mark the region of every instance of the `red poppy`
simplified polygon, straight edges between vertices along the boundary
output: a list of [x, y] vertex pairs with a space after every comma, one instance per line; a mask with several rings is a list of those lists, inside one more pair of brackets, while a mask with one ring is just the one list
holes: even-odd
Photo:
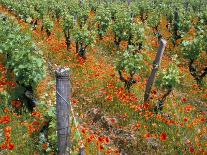
[[45, 151], [48, 147], [48, 144], [47, 143], [43, 143], [45, 144], [42, 144], [42, 147]]
[[186, 117], [184, 117], [184, 122], [187, 122], [188, 120], [188, 118]]
[[98, 137], [98, 141], [101, 142], [103, 142], [104, 138], [105, 137]]
[[35, 118], [40, 118], [41, 117], [41, 113], [39, 112], [32, 112], [32, 116], [37, 117]]
[[92, 140], [96, 137], [95, 136], [94, 134], [91, 134], [89, 138]]
[[71, 100], [73, 105], [75, 105], [79, 102], [78, 101], [77, 99], [73, 99]]
[[104, 149], [103, 145], [100, 145], [99, 148], [99, 150], [103, 150]]
[[15, 147], [16, 146], [12, 143], [11, 142], [8, 146], [9, 151], [10, 150], [13, 150]]
[[192, 105], [188, 105], [184, 107], [185, 112], [189, 112], [193, 110], [193, 106]]
[[12, 100], [11, 103], [13, 107], [19, 109], [22, 105], [21, 101], [17, 100]]
[[111, 101], [113, 101], [113, 97], [110, 95], [109, 94], [106, 98], [106, 100]]
[[206, 117], [205, 119], [204, 117], [200, 119], [202, 121], [200, 122], [205, 122], [206, 121]]
[[184, 97], [180, 100], [183, 102], [186, 102], [187, 100], [188, 99]]
[[105, 137], [105, 141], [107, 144], [110, 143], [110, 138], [109, 137]]
[[7, 109], [6, 107], [4, 110], [5, 113], [8, 113], [9, 111], [8, 107]]
[[151, 137], [150, 133], [145, 134], [144, 136], [146, 139]]
[[6, 133], [9, 133], [13, 130], [12, 129], [10, 126], [6, 126], [4, 129], [5, 134]]
[[117, 122], [115, 118], [111, 118], [110, 121], [113, 125], [114, 124]]
[[138, 122], [136, 125], [137, 128], [139, 129], [141, 127], [141, 123]]
[[11, 120], [10, 116], [8, 115], [6, 115], [1, 118], [0, 119], [0, 125], [1, 123], [4, 124], [8, 124]]
[[1, 148], [3, 150], [7, 148], [7, 147], [6, 143], [2, 143]]
[[84, 135], [87, 131], [87, 129], [86, 128], [82, 128], [82, 132]]
[[167, 139], [167, 135], [164, 131], [162, 134], [161, 132], [160, 139], [162, 141], [166, 141]]
[[193, 147], [190, 147], [189, 150], [192, 154], [194, 151], [195, 151]]

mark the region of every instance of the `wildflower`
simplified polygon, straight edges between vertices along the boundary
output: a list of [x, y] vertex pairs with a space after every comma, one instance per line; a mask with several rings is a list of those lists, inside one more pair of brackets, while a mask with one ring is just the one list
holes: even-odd
[[22, 105], [21, 101], [17, 100], [12, 100], [11, 103], [13, 107], [19, 109]]
[[6, 143], [2, 143], [1, 148], [3, 150], [7, 148], [7, 147]]
[[186, 117], [184, 117], [184, 122], [187, 122], [188, 120], [188, 118]]
[[92, 140], [96, 137], [95, 136], [94, 134], [91, 134], [89, 138]]
[[102, 150], [104, 150], [104, 149], [103, 145], [100, 145], [99, 148], [100, 152]]
[[32, 112], [32, 116], [37, 117], [35, 118], [40, 118], [41, 117], [41, 113], [39, 112]]
[[37, 121], [33, 121], [32, 124], [32, 125], [34, 128], [35, 129], [38, 131], [39, 128], [41, 124], [39, 124], [41, 123]]
[[98, 141], [101, 143], [102, 141], [103, 143], [104, 137], [98, 137]]
[[186, 111], [184, 112], [189, 112], [193, 110], [193, 106], [191, 105], [187, 105], [188, 106], [185, 106], [184, 110]]
[[48, 147], [48, 143], [44, 143], [43, 145], [42, 143], [42, 147], [45, 151]]
[[8, 107], [7, 109], [6, 107], [4, 110], [5, 113], [8, 113], [9, 111]]
[[0, 119], [0, 125], [1, 123], [4, 124], [8, 124], [11, 120], [10, 116], [8, 115], [6, 115], [1, 118]]
[[105, 137], [105, 143], [108, 143], [106, 144], [110, 143], [110, 138], [109, 137]]
[[110, 120], [111, 124], [114, 124], [118, 121], [114, 118], [111, 118]]
[[150, 133], [145, 134], [144, 136], [146, 139], [151, 137]]
[[106, 100], [111, 101], [113, 101], [113, 97], [110, 95], [109, 94], [106, 98]]
[[87, 142], [90, 143], [95, 137], [94, 133], [93, 135], [92, 133], [89, 137], [88, 139], [87, 137]]
[[87, 131], [87, 129], [86, 128], [82, 128], [82, 132], [84, 135]]
[[7, 143], [8, 142], [12, 141], [11, 140], [11, 133], [10, 132], [6, 132], [5, 135]]
[[77, 105], [78, 101], [77, 99], [73, 99], [71, 100], [73, 105]]
[[13, 150], [15, 147], [16, 146], [12, 143], [11, 142], [8, 146], [9, 151], [10, 150]]
[[139, 129], [141, 127], [141, 123], [138, 122], [136, 125], [137, 128]]
[[193, 147], [190, 147], [189, 150], [192, 154], [194, 151], [195, 151]]
[[6, 133], [9, 133], [13, 130], [12, 129], [10, 126], [6, 126], [4, 129], [5, 134]]
[[183, 102], [187, 102], [187, 100], [184, 96], [181, 100]]
[[166, 141], [167, 139], [167, 135], [164, 131], [162, 134], [161, 132], [160, 139], [162, 141]]

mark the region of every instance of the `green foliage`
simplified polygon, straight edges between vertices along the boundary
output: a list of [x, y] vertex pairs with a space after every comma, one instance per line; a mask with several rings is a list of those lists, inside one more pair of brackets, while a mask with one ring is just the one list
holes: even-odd
[[111, 3], [111, 4], [107, 6], [109, 7], [111, 14], [111, 18], [114, 20], [116, 17], [115, 16], [118, 10], [123, 7], [124, 6], [122, 6], [118, 3]]
[[63, 10], [64, 12], [64, 8], [63, 4], [65, 4], [61, 1], [51, 0], [50, 3], [50, 5], [48, 5], [49, 10], [51, 10], [53, 17], [56, 17], [54, 18], [59, 19], [61, 17]]
[[89, 5], [88, 7], [87, 3], [83, 3], [83, 5], [78, 8], [77, 16], [79, 24], [80, 25], [82, 26], [85, 25], [87, 20], [89, 16], [90, 10]]
[[171, 63], [167, 69], [160, 72], [159, 73], [158, 80], [157, 78], [156, 85], [159, 87], [163, 89], [171, 89], [176, 87], [180, 84], [180, 80], [181, 76], [179, 70], [178, 66], [177, 68], [177, 64], [178, 63], [175, 62]]
[[73, 29], [74, 23], [74, 22], [73, 18], [74, 20], [73, 16], [69, 15], [71, 14], [65, 13], [64, 17], [63, 28], [64, 33], [65, 31]]
[[57, 152], [57, 136], [56, 131], [57, 127], [56, 114], [56, 108], [54, 107], [50, 107], [47, 111], [45, 115], [48, 120], [50, 120], [48, 132], [49, 133], [48, 138], [49, 141], [52, 148], [52, 150], [56, 150]]
[[0, 26], [0, 32], [1, 30], [0, 38], [2, 42], [0, 46], [0, 53], [2, 53], [7, 56], [7, 59], [6, 64], [9, 69], [13, 70], [16, 80], [21, 84], [25, 86], [30, 86], [35, 87], [38, 83], [44, 76], [45, 75], [45, 71], [44, 62], [41, 55], [40, 56], [40, 52], [32, 41], [31, 37], [20, 32], [20, 28], [15, 24], [8, 20], [4, 21], [0, 18], [1, 21]]
[[116, 70], [121, 71], [126, 71], [126, 73], [131, 74], [136, 73], [136, 74], [140, 73], [143, 68], [145, 68], [144, 60], [143, 59], [143, 55], [141, 53], [135, 54], [131, 51], [133, 51], [133, 47], [129, 47], [132, 48], [124, 52], [120, 59], [117, 60], [116, 65]]
[[52, 20], [51, 20], [49, 16], [45, 16], [47, 17], [44, 17], [43, 22], [43, 26], [49, 34], [51, 33], [54, 26], [54, 24]]
[[140, 11], [140, 17], [143, 22], [147, 19], [148, 15], [148, 14], [150, 11], [150, 4], [153, 2], [149, 1], [139, 1], [138, 3], [138, 7]]
[[91, 11], [96, 11], [96, 9], [97, 9], [99, 4], [97, 4], [99, 3], [93, 0], [89, 0], [89, 6], [91, 9]]
[[130, 13], [125, 9], [119, 9], [115, 15], [115, 20], [112, 24], [112, 30], [114, 33], [116, 37], [116, 39], [124, 40], [128, 40], [129, 36], [129, 34], [131, 26], [132, 18], [131, 20]]
[[139, 23], [132, 23], [131, 27], [132, 41], [133, 45], [137, 47], [138, 46], [142, 45], [143, 46], [145, 39], [145, 29], [143, 24]]
[[201, 51], [206, 51], [207, 53], [207, 47], [206, 43], [207, 39], [206, 35], [206, 31], [201, 30], [203, 31], [197, 35], [193, 40], [184, 40], [182, 43], [182, 50], [185, 58], [189, 59], [190, 60], [194, 60], [198, 59], [200, 55], [203, 52]]
[[183, 11], [180, 11], [179, 13], [179, 18], [180, 18], [178, 22], [176, 23], [178, 28], [178, 31], [181, 35], [181, 37], [185, 35], [190, 29], [192, 25], [192, 20], [191, 22], [192, 17], [191, 14], [185, 14], [187, 15], [180, 13], [181, 12]]
[[133, 17], [139, 17], [140, 15], [140, 11], [139, 6], [137, 2], [132, 2], [130, 5], [130, 11]]
[[76, 27], [73, 32], [72, 34], [75, 41], [85, 46], [86, 47], [90, 45], [94, 45], [93, 44], [95, 40], [95, 31], [91, 30], [90, 29], [89, 31], [87, 26], [82, 27], [84, 28], [80, 28]]
[[111, 19], [111, 15], [110, 10], [102, 5], [101, 5], [97, 8], [96, 15], [96, 21], [98, 24], [98, 30], [97, 30], [99, 35], [102, 36], [105, 34], [109, 26]]
[[[5, 92], [0, 92], [0, 109], [2, 110], [8, 107], [8, 104], [11, 100], [11, 96], [8, 92], [4, 91]], [[1, 110], [0, 113], [1, 115]]]
[[150, 14], [147, 20], [147, 24], [151, 27], [153, 28], [157, 28], [159, 26], [160, 22], [161, 14], [159, 12], [155, 12], [158, 10], [153, 10]]

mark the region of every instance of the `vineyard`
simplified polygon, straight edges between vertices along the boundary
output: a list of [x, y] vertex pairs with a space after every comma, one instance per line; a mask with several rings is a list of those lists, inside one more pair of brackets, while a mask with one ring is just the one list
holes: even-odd
[[0, 128], [0, 155], [119, 155], [137, 155], [144, 154], [149, 155], [170, 154], [186, 155], [190, 154], [207, 155], [207, 8], [207, 0], [34, 0], [0, 0]]

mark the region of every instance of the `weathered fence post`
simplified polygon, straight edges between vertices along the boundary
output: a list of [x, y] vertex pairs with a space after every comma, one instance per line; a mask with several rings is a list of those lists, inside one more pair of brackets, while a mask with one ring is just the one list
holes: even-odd
[[85, 150], [85, 149], [86, 148], [82, 147], [81, 146], [79, 155], [86, 155]]
[[162, 58], [167, 42], [165, 39], [161, 39], [160, 41], [160, 45], [158, 50], [157, 53], [156, 57], [153, 63], [153, 67], [150, 75], [147, 81], [145, 92], [144, 97], [144, 102], [148, 102], [150, 98], [150, 93], [152, 88], [153, 82], [154, 84], [155, 77], [161, 62]]
[[58, 155], [69, 155], [70, 153], [70, 145], [69, 141], [70, 137], [69, 132], [69, 123], [70, 111], [69, 98], [71, 98], [71, 85], [69, 79], [69, 69], [67, 68], [60, 68], [56, 70], [56, 107], [57, 125], [58, 143]]
[[131, 3], [131, 0], [127, 0], [128, 7]]

